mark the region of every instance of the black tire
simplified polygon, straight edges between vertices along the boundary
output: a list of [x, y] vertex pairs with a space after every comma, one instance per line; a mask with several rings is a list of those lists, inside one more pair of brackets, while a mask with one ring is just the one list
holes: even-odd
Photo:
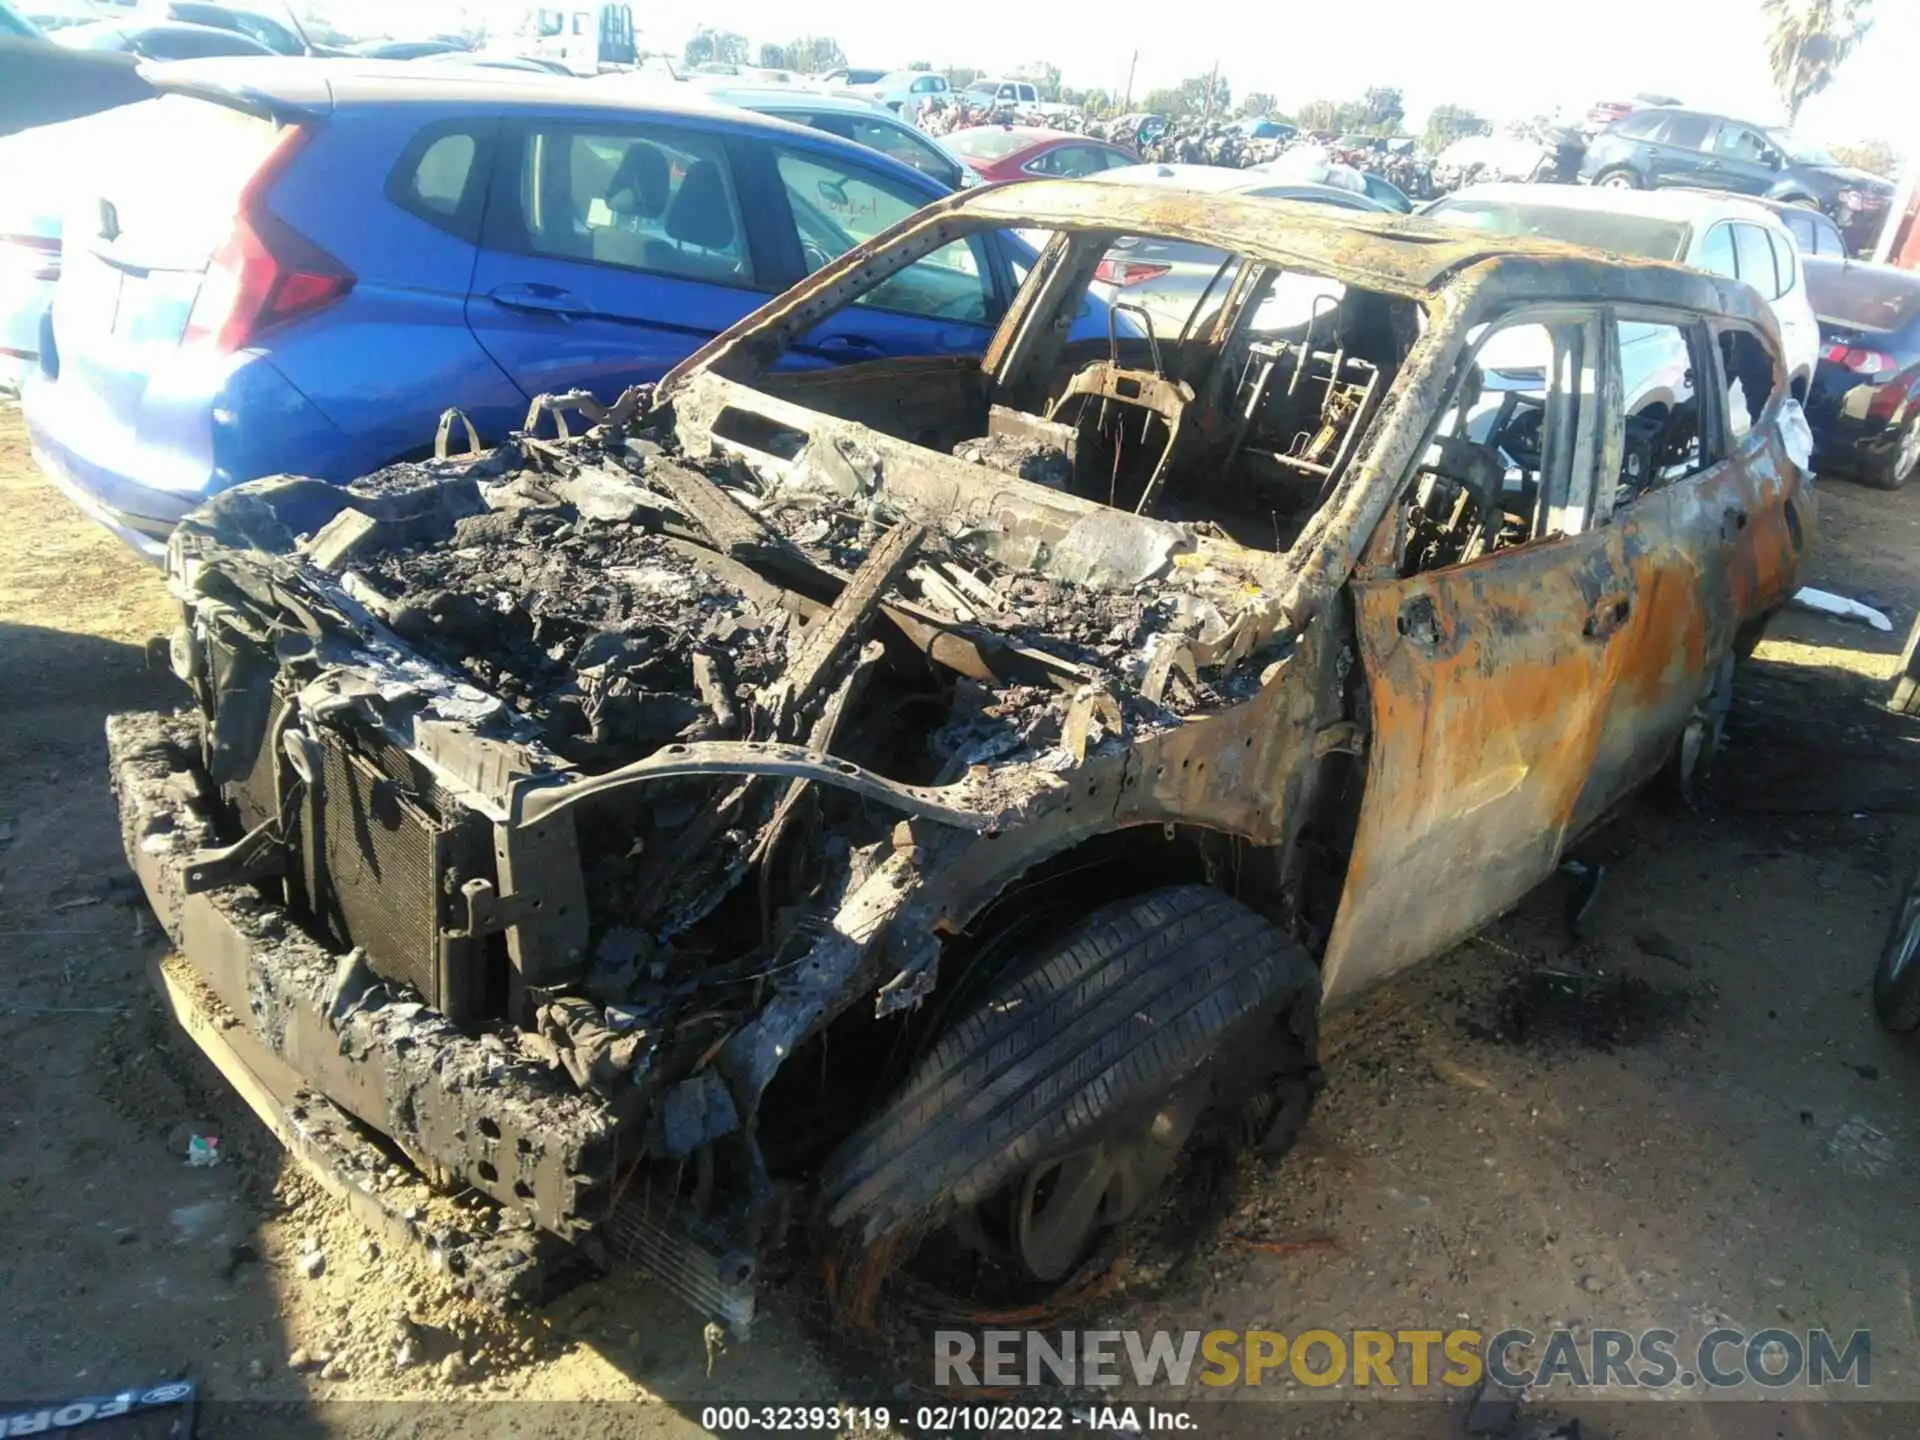
[[1916, 872], [1903, 894], [1880, 957], [1873, 981], [1873, 1004], [1880, 1024], [1890, 1031], [1905, 1033], [1920, 1028], [1920, 872]]
[[1891, 447], [1882, 455], [1875, 456], [1860, 467], [1861, 479], [1872, 487], [1891, 491], [1903, 489], [1915, 473], [1920, 472], [1920, 415], [1909, 419], [1903, 424]]
[[1902, 652], [1899, 670], [1888, 705], [1894, 712], [1907, 715], [1920, 715], [1920, 615], [1917, 615]]
[[1742, 662], [1750, 660], [1765, 636], [1767, 628], [1778, 611], [1771, 610], [1744, 623], [1737, 631], [1733, 645], [1733, 653], [1736, 660]]
[[1643, 188], [1642, 182], [1636, 173], [1627, 167], [1621, 166], [1603, 171], [1596, 176], [1593, 184], [1598, 187], [1637, 189]]
[[827, 1221], [869, 1247], [883, 1237], [922, 1231], [995, 1195], [1039, 1167], [1095, 1145], [1150, 1113], [1163, 1097], [1208, 1082], [1227, 1056], [1251, 1062], [1268, 1094], [1278, 1094], [1277, 1124], [1266, 1140], [1269, 1153], [1284, 1147], [1303, 1124], [1314, 1081], [1319, 974], [1305, 950], [1249, 908], [1206, 886], [1184, 884], [1104, 906], [1040, 949], [940, 1037], [888, 1102], [845, 1143], [823, 1172], [819, 1191]]

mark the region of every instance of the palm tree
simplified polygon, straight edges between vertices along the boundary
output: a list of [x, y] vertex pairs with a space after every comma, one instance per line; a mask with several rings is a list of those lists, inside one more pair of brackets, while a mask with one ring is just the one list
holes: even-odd
[[1830, 84], [1838, 67], [1870, 29], [1872, 0], [1762, 0], [1762, 9], [1769, 22], [1768, 57], [1776, 87], [1786, 107], [1792, 124], [1804, 102]]

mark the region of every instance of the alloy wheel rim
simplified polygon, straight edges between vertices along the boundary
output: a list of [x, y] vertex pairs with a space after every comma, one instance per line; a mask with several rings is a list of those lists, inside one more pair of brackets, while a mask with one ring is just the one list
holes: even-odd
[[1920, 951], [1920, 894], [1909, 894], [1904, 905], [1899, 929], [1890, 949], [1886, 978], [1889, 983], [1897, 981], [1913, 961], [1916, 953]]
[[1920, 420], [1909, 421], [1902, 433], [1896, 454], [1895, 475], [1903, 480], [1911, 475], [1920, 460]]
[[1683, 785], [1689, 787], [1697, 781], [1701, 758], [1706, 745], [1707, 727], [1705, 720], [1696, 715], [1689, 720], [1682, 734], [1680, 744], [1680, 772]]
[[1107, 1189], [1114, 1170], [1102, 1148], [1097, 1147], [1036, 1168], [1021, 1182], [1015, 1200], [1012, 1229], [1013, 1251], [1026, 1273], [1044, 1282], [1062, 1280], [1081, 1261], [1102, 1221]]

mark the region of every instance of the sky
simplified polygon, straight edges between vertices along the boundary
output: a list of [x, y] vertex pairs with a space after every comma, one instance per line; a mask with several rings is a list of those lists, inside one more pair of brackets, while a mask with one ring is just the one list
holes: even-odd
[[[1259, 4], [1169, 5], [1166, 0], [1102, 0], [1096, 5], [1039, 4], [1031, 0], [954, 0], [881, 4], [868, 0], [704, 0], [699, 6], [669, 7], [633, 0], [642, 47], [677, 55], [698, 24], [744, 32], [755, 47], [812, 33], [837, 38], [853, 64], [892, 67], [919, 60], [999, 71], [1051, 60], [1071, 87], [1123, 90], [1132, 64], [1134, 97], [1219, 66], [1235, 97], [1256, 89], [1273, 93], [1282, 111], [1316, 99], [1353, 99], [1372, 84], [1402, 87], [1410, 123], [1417, 127], [1436, 103], [1457, 102], [1495, 119], [1525, 118], [1561, 108], [1575, 116], [1596, 100], [1654, 91], [1765, 123], [1785, 120], [1766, 68], [1761, 0], [1309, 0]], [[1877, 0], [1875, 29], [1841, 68], [1834, 86], [1804, 106], [1799, 129], [1825, 143], [1882, 137], [1908, 157], [1920, 157], [1920, 109], [1905, 103], [1920, 50], [1920, 0]], [[358, 9], [369, 13], [371, 26], [393, 30], [412, 11], [422, 33], [448, 21], [437, 18], [464, 9], [509, 30], [520, 7], [497, 0], [318, 0], [316, 7], [345, 19]], [[588, 0], [557, 0], [572, 9]]]

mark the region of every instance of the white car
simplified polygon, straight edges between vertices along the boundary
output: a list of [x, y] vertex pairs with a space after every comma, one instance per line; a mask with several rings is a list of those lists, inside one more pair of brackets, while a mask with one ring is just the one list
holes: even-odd
[[[1611, 253], [1670, 261], [1748, 282], [1769, 301], [1779, 324], [1794, 397], [1804, 399], [1821, 351], [1819, 333], [1793, 237], [1777, 215], [1765, 206], [1717, 192], [1664, 189], [1647, 191], [1499, 183], [1465, 187], [1428, 206], [1422, 213], [1439, 222], [1478, 230], [1559, 240]], [[1661, 383], [1669, 373], [1685, 374], [1686, 361], [1652, 353], [1673, 343], [1672, 328], [1621, 324], [1622, 371], [1627, 387], [1628, 413], [1634, 413], [1636, 392]]]
[[[1226, 253], [1200, 244], [1122, 235], [1096, 270], [1092, 293], [1124, 312], [1145, 311], [1157, 339], [1172, 339], [1185, 331], [1204, 298], [1211, 307], [1225, 300], [1230, 277], [1221, 273]], [[1092, 183], [1147, 185], [1205, 193], [1325, 205], [1348, 211], [1378, 212], [1385, 208], [1359, 190], [1285, 174], [1264, 166], [1243, 169], [1195, 164], [1148, 163], [1105, 170], [1086, 177]], [[1317, 309], [1332, 310], [1344, 294], [1344, 285], [1322, 276], [1285, 274], [1274, 285], [1250, 324], [1251, 333], [1264, 334], [1305, 324]], [[1022, 230], [1022, 235], [1043, 246], [1048, 235]], [[1313, 174], [1326, 175], [1326, 165]]]
[[879, 102], [911, 124], [918, 123], [921, 112], [926, 108], [946, 105], [953, 93], [945, 75], [924, 71], [903, 70], [891, 72], [872, 85], [847, 87], [851, 92]]

